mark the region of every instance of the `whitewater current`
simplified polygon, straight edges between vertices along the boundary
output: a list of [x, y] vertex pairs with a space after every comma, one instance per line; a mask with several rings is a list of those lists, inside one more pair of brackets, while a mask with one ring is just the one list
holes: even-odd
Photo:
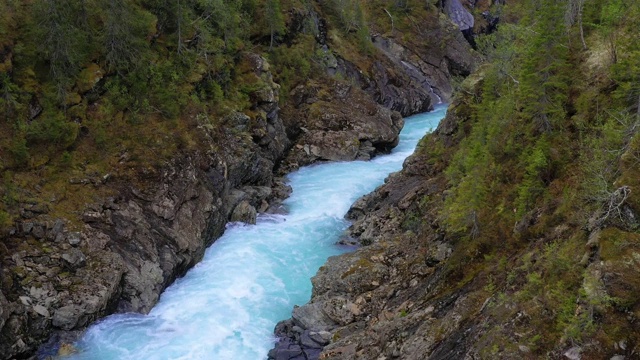
[[432, 112], [408, 117], [400, 136], [400, 143], [390, 154], [377, 157], [367, 162], [362, 161], [325, 163], [302, 168], [287, 177], [294, 191], [284, 203], [288, 213], [284, 215], [259, 215], [256, 225], [230, 224], [221, 238], [208, 248], [202, 261], [168, 288], [148, 315], [134, 314], [119, 314], [110, 316], [90, 327], [76, 345], [79, 352], [68, 358], [97, 360], [158, 359], [259, 360], [267, 358], [267, 354], [274, 344], [273, 329], [277, 322], [290, 317], [293, 306], [305, 304], [311, 296], [311, 278], [328, 257], [342, 253], [350, 249], [335, 244], [349, 224], [344, 217], [351, 204], [361, 196], [374, 190], [391, 173], [401, 169], [404, 159], [411, 154], [424, 134], [434, 128], [444, 115], [447, 107], [440, 105]]

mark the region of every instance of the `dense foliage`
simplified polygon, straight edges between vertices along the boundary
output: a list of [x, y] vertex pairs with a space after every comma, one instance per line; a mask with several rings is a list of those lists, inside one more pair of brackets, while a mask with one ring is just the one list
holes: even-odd
[[[503, 18], [513, 20], [499, 25], [498, 32], [478, 38], [478, 45], [488, 61], [477, 76], [481, 81], [461, 87], [457, 111], [468, 121], [460, 130], [464, 137], [446, 172], [451, 189], [440, 213], [448, 232], [456, 237], [464, 249], [458, 252], [456, 266], [471, 266], [464, 280], [481, 273], [488, 278], [486, 288], [493, 293], [494, 319], [505, 319], [518, 313], [526, 318], [514, 329], [504, 330], [502, 320], [497, 320], [493, 328], [488, 324], [486, 356], [494, 356], [515, 346], [510, 330], [522, 333], [529, 348], [549, 356], [549, 350], [566, 343], [600, 346], [603, 357], [616, 340], [634, 332], [633, 319], [639, 314], [638, 288], [629, 281], [637, 276], [633, 266], [623, 270], [615, 264], [629, 261], [629, 253], [637, 249], [638, 213], [640, 204], [637, 193], [638, 175], [637, 147], [640, 118], [640, 61], [637, 37], [640, 23], [640, 3], [621, 0], [592, 1], [588, 0], [525, 0], [503, 8]], [[611, 270], [615, 268], [619, 273], [605, 281], [603, 273]]]
[[[67, 189], [69, 177], [114, 172], [117, 163], [125, 156], [131, 169], [158, 165], [179, 151], [199, 148], [197, 125], [204, 119], [219, 128], [223, 117], [240, 110], [254, 118], [259, 115], [252, 110], [252, 95], [265, 86], [264, 79], [257, 78], [242, 60], [245, 52], [255, 52], [269, 60], [284, 104], [291, 88], [312, 78], [326, 77], [324, 66], [332, 51], [323, 46], [324, 41], [336, 42], [333, 51], [358, 60], [358, 49], [372, 49], [367, 18], [376, 18], [379, 14], [368, 15], [369, 2], [345, 0], [318, 3], [307, 0], [122, 0], [105, 1], [85, 0], [58, 1], [48, 0], [21, 1], [8, 0], [0, 4], [0, 168], [3, 176], [0, 186], [0, 228], [8, 225], [17, 214], [16, 205], [34, 198], [78, 199], [67, 205], [61, 216], [83, 201], [82, 197], [103, 196], [97, 188], [83, 195]], [[320, 14], [328, 20], [329, 39], [319, 40]]]

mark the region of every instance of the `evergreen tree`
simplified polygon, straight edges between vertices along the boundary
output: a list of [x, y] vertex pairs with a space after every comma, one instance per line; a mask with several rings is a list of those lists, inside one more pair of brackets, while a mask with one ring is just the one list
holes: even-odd
[[135, 66], [148, 46], [145, 36], [149, 25], [145, 14], [134, 8], [131, 3], [124, 0], [108, 0], [103, 6], [102, 13], [104, 17], [103, 47], [105, 52], [105, 60], [108, 67], [119, 71]]
[[525, 38], [524, 50], [522, 54], [522, 64], [520, 72], [520, 96], [523, 106], [523, 119], [533, 119], [535, 131], [549, 131], [564, 119], [566, 113], [564, 109], [567, 97], [569, 77], [568, 56], [568, 47], [563, 41], [565, 37], [563, 31], [563, 3], [555, 0], [535, 0], [530, 3], [529, 12], [535, 17], [535, 21], [531, 21], [532, 25], [523, 29], [528, 34]]
[[285, 32], [285, 25], [283, 16], [281, 12], [280, 5], [280, 0], [266, 0], [265, 10], [265, 14], [267, 22], [269, 27], [270, 35], [270, 50], [273, 48], [275, 37]]
[[62, 2], [55, 0], [38, 0], [35, 4], [35, 15], [38, 26], [36, 33], [37, 40], [42, 54], [47, 63], [51, 77], [55, 81], [59, 99], [64, 99], [67, 88], [71, 83], [85, 57], [84, 53], [87, 49], [87, 44], [84, 43], [88, 37], [82, 28], [78, 26], [79, 16], [78, 7], [79, 1]]

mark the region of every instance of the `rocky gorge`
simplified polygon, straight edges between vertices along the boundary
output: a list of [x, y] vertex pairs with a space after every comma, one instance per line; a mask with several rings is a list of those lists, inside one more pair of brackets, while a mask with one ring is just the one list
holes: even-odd
[[472, 339], [477, 328], [465, 321], [483, 310], [490, 298], [479, 301], [476, 294], [469, 295], [470, 290], [464, 288], [451, 293], [446, 290], [446, 265], [453, 251], [453, 245], [440, 228], [436, 213], [427, 211], [418, 219], [415, 215], [418, 209], [435, 209], [433, 202], [442, 202], [447, 183], [442, 177], [443, 163], [436, 164], [430, 153], [437, 143], [446, 143], [445, 147], [455, 147], [461, 139], [456, 135], [464, 120], [455, 115], [457, 110], [456, 102], [435, 131], [421, 142], [417, 151], [405, 161], [402, 171], [391, 176], [374, 192], [361, 198], [353, 204], [346, 217], [353, 221], [347, 235], [365, 245], [354, 252], [330, 258], [312, 279], [313, 294], [310, 302], [293, 310], [291, 319], [279, 323], [275, 331], [282, 340], [270, 354], [271, 359], [374, 359], [378, 358], [421, 359], [445, 359], [473, 357]]
[[[598, 43], [601, 28], [580, 24], [586, 17], [600, 23], [610, 14], [612, 3], [588, 10], [585, 2], [518, 1], [502, 19], [507, 23], [478, 45], [489, 60], [463, 81], [437, 129], [421, 141], [415, 153], [404, 162], [403, 170], [388, 177], [384, 185], [355, 202], [347, 215], [353, 222], [347, 234], [364, 246], [353, 252], [330, 258], [312, 279], [313, 293], [310, 303], [294, 308], [290, 319], [280, 322], [275, 331], [281, 340], [270, 354], [270, 359], [607, 359], [614, 360], [639, 358], [638, 248], [638, 199], [632, 195], [637, 185], [638, 164], [636, 160], [640, 104], [623, 84], [629, 81], [627, 69], [637, 75], [637, 64], [627, 52], [638, 47], [623, 47], [624, 61], [601, 55], [624, 42]], [[625, 8], [625, 22], [608, 28], [623, 39], [637, 32], [627, 27], [638, 22], [638, 8]], [[476, 26], [465, 13], [457, 13], [458, 1], [442, 3], [452, 17], [472, 28]], [[491, 16], [485, 16], [484, 26], [491, 26]], [[598, 105], [608, 109], [602, 118]], [[620, 94], [627, 97], [623, 100], [613, 99]]]
[[[437, 12], [435, 21], [419, 35], [423, 41], [436, 36], [444, 46], [406, 44], [380, 34], [373, 36], [376, 54], [371, 64], [359, 64], [331, 51], [327, 51], [326, 76], [292, 89], [283, 102], [280, 86], [274, 80], [270, 64], [262, 55], [245, 51], [237, 60], [244, 76], [265, 85], [249, 94], [252, 105], [249, 114], [234, 112], [217, 121], [194, 114], [184, 114], [197, 129], [199, 149], [178, 154], [158, 167], [135, 168], [126, 150], [119, 155], [116, 167], [108, 172], [85, 172], [83, 177], [67, 179], [71, 186], [84, 189], [95, 189], [106, 196], [97, 195], [75, 210], [76, 218], [57, 217], [56, 200], [35, 199], [22, 205], [19, 219], [9, 227], [0, 246], [2, 261], [0, 304], [0, 358], [31, 358], [44, 342], [40, 356], [64, 352], [64, 346], [88, 325], [106, 315], [117, 312], [148, 312], [164, 289], [201, 259], [206, 248], [219, 237], [228, 221], [255, 222], [256, 212], [277, 211], [277, 202], [287, 195], [287, 187], [281, 177], [292, 169], [319, 161], [368, 159], [395, 146], [403, 116], [431, 109], [437, 98], [450, 99], [452, 91], [450, 83], [452, 76], [465, 76], [472, 72], [477, 63], [477, 57], [456, 26]], [[321, 28], [315, 40], [327, 50], [333, 45]], [[356, 318], [350, 318], [341, 320], [346, 326]], [[445, 244], [437, 256], [448, 253]], [[333, 302], [346, 304], [346, 297]]]
[[[259, 239], [257, 248], [234, 248], [219, 265], [248, 279], [263, 276], [272, 288], [286, 288], [260, 256], [276, 248], [272, 240], [279, 239], [274, 268], [297, 281], [301, 275], [277, 256], [296, 252], [293, 245], [308, 231], [331, 243], [330, 258], [312, 279], [312, 298], [274, 328], [278, 341], [267, 357], [277, 360], [342, 359], [636, 359], [640, 351], [640, 190], [640, 42], [640, 3], [622, 0], [399, 0], [391, 2], [378, 0], [98, 1], [90, 0], [0, 2], [0, 347], [0, 359], [22, 359], [94, 356], [75, 340], [102, 333], [103, 324], [146, 325], [127, 339], [154, 328], [154, 356], [164, 358], [167, 337], [189, 338], [171, 350], [195, 358], [207, 358], [211, 343], [228, 336], [246, 354], [267, 355], [272, 332], [263, 325], [257, 341], [255, 324], [273, 326], [275, 318], [253, 318], [237, 305], [258, 308], [265, 297], [285, 305], [276, 316], [284, 319], [291, 304], [305, 301], [286, 293], [281, 297], [209, 266], [208, 254], [227, 243], [226, 235], [247, 230], [246, 243]], [[355, 201], [346, 215], [352, 223], [342, 238], [300, 224], [321, 213], [339, 232], [348, 227], [341, 215], [356, 197], [316, 194], [303, 200], [314, 203], [313, 213], [282, 214], [298, 195], [287, 186], [285, 175], [298, 187], [299, 174], [330, 168], [326, 181], [302, 183], [329, 192], [347, 163], [362, 179], [375, 170], [359, 166], [386, 162], [381, 155], [396, 147], [406, 116], [430, 110], [441, 100], [450, 106], [436, 130], [419, 141], [414, 154], [376, 190]], [[163, 301], [196, 272], [208, 279], [234, 282], [234, 291], [213, 292], [208, 283], [193, 306], [224, 311], [226, 316], [214, 319], [176, 317], [196, 296], [177, 296], [169, 306]], [[286, 238], [279, 227], [265, 239], [253, 232], [264, 220], [271, 231], [278, 221], [292, 225]], [[251, 329], [249, 337], [231, 328], [241, 323]], [[360, 184], [344, 182], [353, 196]], [[158, 307], [170, 310], [168, 317], [156, 316]], [[146, 342], [134, 358], [146, 356]], [[293, 262], [309, 270], [304, 258]], [[109, 335], [97, 343], [112, 345]]]

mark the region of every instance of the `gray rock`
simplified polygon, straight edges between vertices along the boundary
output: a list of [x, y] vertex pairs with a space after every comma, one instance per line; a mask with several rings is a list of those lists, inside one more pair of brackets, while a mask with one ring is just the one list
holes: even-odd
[[445, 260], [451, 255], [452, 251], [452, 249], [450, 245], [443, 243], [438, 243], [434, 258], [438, 261], [440, 262]]
[[159, 264], [151, 261], [144, 261], [139, 268], [130, 263], [124, 278], [125, 283], [123, 291], [126, 297], [131, 298], [130, 303], [121, 303], [120, 311], [133, 312], [148, 312], [158, 299], [161, 286], [163, 279], [163, 273]]
[[46, 298], [48, 296], [49, 292], [49, 291], [44, 288], [32, 286], [30, 289], [29, 293], [31, 297], [37, 300]]
[[246, 186], [241, 189], [248, 197], [248, 199], [254, 206], [260, 203], [271, 196], [273, 191], [271, 187], [265, 186]]
[[257, 213], [256, 209], [246, 200], [239, 203], [235, 208], [231, 214], [230, 221], [235, 222], [242, 222], [250, 224], [256, 224]]
[[31, 222], [24, 222], [21, 224], [22, 232], [25, 234], [30, 234], [34, 227], [34, 224]]
[[81, 237], [80, 233], [76, 232], [72, 232], [67, 235], [67, 241], [70, 245], [74, 246], [78, 246], [79, 245], [81, 241]]
[[246, 200], [247, 202], [249, 199], [249, 195], [244, 191], [237, 189], [232, 189], [229, 194], [225, 197], [224, 201], [227, 206], [231, 209], [235, 209], [236, 206], [241, 202]]
[[10, 312], [6, 310], [8, 310], [8, 302], [4, 296], [4, 295], [1, 290], [0, 293], [0, 329], [2, 329], [3, 328], [6, 321], [9, 318]]
[[11, 257], [11, 259], [15, 262], [16, 266], [23, 266], [25, 265], [24, 260], [23, 258], [26, 256], [26, 252], [25, 251], [21, 251], [17, 253], [14, 253]]
[[331, 131], [321, 131], [315, 130], [309, 132], [307, 141], [310, 145], [310, 154], [314, 157], [320, 158], [325, 160], [338, 161], [348, 161], [356, 159], [360, 147], [360, 143], [358, 136], [355, 132]]
[[28, 296], [20, 296], [19, 299], [22, 304], [26, 306], [30, 306], [32, 303], [32, 299]]
[[50, 318], [50, 314], [47, 308], [41, 305], [35, 305], [34, 307], [33, 305], [33, 310], [40, 315], [46, 318]]
[[321, 331], [317, 332], [313, 331], [309, 331], [309, 335], [316, 343], [324, 345], [328, 344], [331, 340], [332, 336], [330, 332], [326, 331]]
[[445, 12], [450, 18], [460, 29], [462, 31], [473, 28], [474, 24], [474, 18], [472, 14], [462, 6], [460, 0], [447, 0], [445, 3]]
[[304, 355], [304, 360], [314, 360], [319, 359], [322, 349], [320, 348], [305, 348], [303, 349]]
[[582, 348], [578, 346], [574, 346], [566, 351], [563, 355], [564, 355], [564, 357], [570, 360], [581, 360], [581, 358]]
[[158, 216], [166, 220], [171, 220], [175, 216], [176, 206], [178, 199], [167, 195], [162, 196], [156, 201], [151, 205], [151, 210]]
[[300, 347], [295, 345], [288, 349], [278, 349], [275, 351], [274, 358], [276, 360], [306, 360]]
[[331, 298], [324, 302], [323, 311], [328, 317], [336, 323], [342, 326], [350, 323], [354, 321], [354, 316], [360, 314], [356, 307], [354, 308], [355, 305], [345, 298], [340, 296], [331, 297]]
[[43, 239], [45, 236], [45, 227], [41, 224], [34, 224], [31, 234], [37, 239]]
[[322, 308], [324, 304], [318, 303], [309, 303], [302, 306], [294, 308], [292, 312], [292, 318], [294, 322], [303, 328], [318, 331], [329, 330], [335, 326], [335, 322], [325, 314]]
[[52, 326], [65, 330], [72, 330], [78, 323], [80, 319], [84, 312], [83, 312], [82, 308], [76, 305], [70, 305], [59, 308], [55, 312], [52, 321]]
[[64, 228], [65, 222], [61, 219], [56, 219], [51, 228], [48, 232], [47, 235], [47, 239], [50, 240], [55, 240], [61, 235]]
[[305, 348], [322, 348], [322, 346], [326, 344], [320, 337], [321, 343], [318, 343], [315, 339], [311, 337], [308, 330], [304, 332], [303, 332], [300, 338], [300, 344]]
[[72, 269], [75, 269], [86, 265], [86, 258], [82, 251], [76, 248], [72, 248], [67, 252], [62, 255], [62, 259], [65, 261], [65, 265]]

